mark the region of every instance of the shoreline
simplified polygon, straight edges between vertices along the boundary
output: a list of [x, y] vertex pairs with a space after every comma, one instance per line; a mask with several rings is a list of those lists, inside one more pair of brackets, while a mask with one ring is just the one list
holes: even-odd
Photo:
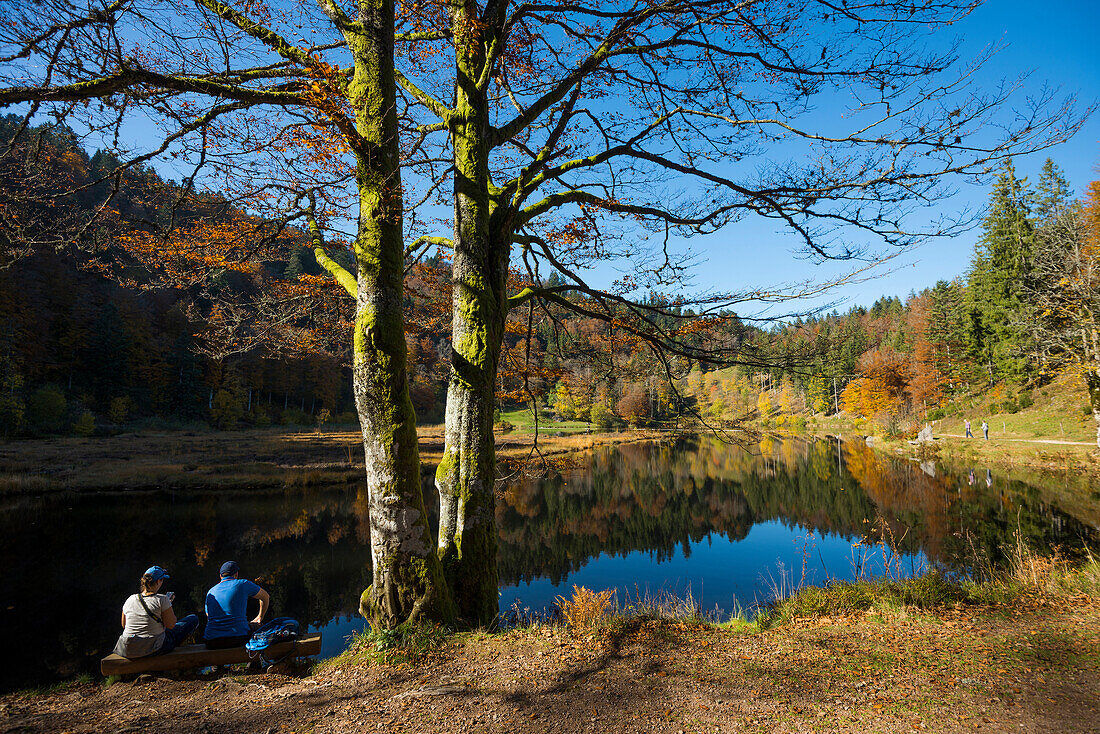
[[[364, 479], [361, 438], [358, 430], [317, 430], [253, 429], [229, 432], [145, 432], [98, 438], [71, 437], [0, 442], [0, 496], [57, 492], [216, 491], [290, 490], [316, 486], [350, 484]], [[567, 466], [569, 458], [603, 446], [662, 439], [670, 434], [654, 430], [638, 430], [619, 433], [583, 433], [539, 432], [537, 454], [532, 453], [534, 435], [520, 432], [496, 433], [497, 460], [508, 472], [522, 470], [527, 459], [556, 468]], [[443, 452], [443, 426], [429, 426], [418, 429], [422, 475], [433, 473]]]
[[735, 619], [719, 624], [658, 609], [500, 631], [450, 632], [428, 627], [407, 629], [386, 646], [364, 635], [343, 658], [316, 666], [305, 676], [233, 672], [181, 679], [143, 676], [132, 682], [82, 680], [45, 690], [0, 694], [0, 720], [12, 731], [139, 731], [159, 722], [182, 734], [222, 731], [268, 733], [276, 729], [329, 734], [378, 730], [424, 734], [431, 732], [669, 732], [739, 731], [752, 733], [818, 731], [885, 732], [933, 730], [952, 733], [968, 731], [1088, 732], [1100, 721], [1100, 567], [1096, 562], [1071, 570], [1025, 553], [1012, 574], [981, 584], [953, 584], [934, 574], [910, 581], [861, 582], [806, 589], [774, 608], [766, 619]]
[[950, 434], [940, 434], [930, 443], [912, 444], [907, 441], [873, 438], [867, 444], [882, 453], [920, 460], [932, 459], [955, 464], [996, 464], [1020, 470], [1038, 471], [1051, 474], [1074, 474], [1100, 480], [1100, 454], [1094, 444], [1046, 439], [992, 438], [988, 440], [977, 438], [967, 438]]
[[[315, 486], [350, 484], [363, 479], [360, 437], [356, 430], [294, 431], [270, 428], [227, 432], [144, 432], [97, 438], [71, 437], [0, 442], [0, 496], [57, 492], [216, 491], [292, 490]], [[788, 432], [749, 427], [762, 436], [797, 439], [839, 435], [845, 441], [860, 440], [886, 456], [916, 460], [938, 460], [953, 465], [990, 464], [1022, 472], [1100, 482], [1100, 453], [1093, 444], [1055, 439], [1000, 437], [967, 439], [953, 434], [938, 434], [935, 441], [925, 446], [865, 435], [852, 426], [810, 425], [808, 432]], [[528, 466], [561, 470], [569, 467], [573, 458], [600, 447], [665, 439], [672, 435], [706, 432], [703, 426], [675, 429], [637, 429], [621, 432], [587, 433], [546, 430], [538, 432], [538, 451], [533, 451], [535, 433], [521, 430], [496, 433], [497, 459], [505, 474], [520, 472]], [[435, 471], [443, 449], [443, 426], [426, 426], [418, 429], [422, 473], [426, 476]]]

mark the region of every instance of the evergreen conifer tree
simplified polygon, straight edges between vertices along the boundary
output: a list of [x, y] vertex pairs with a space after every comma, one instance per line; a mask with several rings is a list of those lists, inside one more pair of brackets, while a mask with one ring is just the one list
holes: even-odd
[[1008, 159], [997, 175], [991, 196], [989, 211], [983, 223], [983, 234], [976, 246], [970, 272], [967, 293], [967, 309], [970, 319], [968, 340], [971, 355], [985, 370], [991, 383], [998, 379], [1022, 379], [1029, 368], [1026, 353], [1027, 334], [1023, 290], [1034, 260], [1034, 228], [1029, 216], [1034, 198], [1025, 178], [1018, 178], [1012, 161]]
[[949, 282], [940, 280], [930, 292], [931, 300], [927, 337], [934, 351], [934, 361], [936, 369], [946, 378], [948, 390], [959, 390], [966, 381], [966, 351], [968, 331], [968, 320], [964, 305], [964, 289], [958, 280]]
[[1053, 221], [1060, 215], [1070, 210], [1073, 205], [1073, 193], [1066, 180], [1063, 171], [1048, 158], [1042, 167], [1035, 195], [1035, 218], [1040, 226]]

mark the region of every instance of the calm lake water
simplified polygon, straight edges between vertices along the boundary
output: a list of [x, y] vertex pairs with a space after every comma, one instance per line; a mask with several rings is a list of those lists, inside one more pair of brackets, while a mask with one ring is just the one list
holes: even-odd
[[[772, 441], [742, 448], [703, 438], [685, 438], [665, 443], [631, 444], [596, 452], [573, 471], [508, 485], [497, 511], [500, 537], [501, 609], [541, 612], [577, 584], [595, 589], [614, 588], [623, 604], [641, 595], [691, 595], [702, 609], [723, 613], [769, 600], [777, 586], [889, 574], [910, 575], [932, 566], [957, 574], [1001, 559], [1017, 528], [1035, 548], [1061, 547], [1071, 554], [1100, 539], [1094, 508], [1081, 520], [1059, 505], [1057, 479], [1042, 487], [1009, 480], [985, 467], [953, 469], [885, 459], [863, 446], [829, 439]], [[23, 688], [98, 670], [98, 660], [116, 641], [120, 606], [145, 568], [155, 562], [170, 569], [178, 614], [198, 611], [222, 561], [232, 558], [272, 593], [274, 614], [293, 617], [325, 631], [325, 655], [337, 654], [363, 622], [355, 613], [360, 593], [370, 581], [366, 499], [363, 487], [343, 486], [272, 493], [178, 493], [58, 494], [0, 499], [0, 614], [10, 656], [21, 663], [0, 670], [0, 690]]]

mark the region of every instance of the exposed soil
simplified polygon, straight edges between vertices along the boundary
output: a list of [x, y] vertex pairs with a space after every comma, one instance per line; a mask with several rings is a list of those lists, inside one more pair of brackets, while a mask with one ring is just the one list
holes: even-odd
[[670, 622], [619, 619], [596, 634], [572, 635], [561, 628], [539, 627], [492, 635], [457, 635], [422, 664], [397, 667], [361, 662], [323, 671], [304, 679], [267, 674], [245, 675], [213, 681], [156, 679], [107, 687], [92, 683], [47, 694], [0, 697], [0, 732], [362, 732], [796, 732], [807, 731], [898, 732], [907, 731], [1100, 732], [1100, 616], [1094, 600], [1081, 595], [1053, 607], [1039, 600], [998, 608], [957, 608], [930, 618], [904, 611], [807, 620], [758, 634]]

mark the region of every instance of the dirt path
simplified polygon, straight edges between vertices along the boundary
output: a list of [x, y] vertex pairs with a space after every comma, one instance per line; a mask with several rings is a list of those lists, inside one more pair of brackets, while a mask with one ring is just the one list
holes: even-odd
[[94, 684], [36, 697], [0, 697], [0, 732], [166, 732], [179, 733], [258, 732], [269, 734], [292, 732], [627, 732], [901, 732], [905, 731], [1100, 732], [1100, 615], [1094, 600], [1082, 596], [1056, 610], [1038, 601], [1008, 608], [958, 609], [933, 618], [900, 612], [807, 620], [757, 635], [661, 621], [619, 621], [596, 637], [574, 637], [558, 628], [537, 628], [498, 635], [458, 638], [424, 664], [403, 667], [363, 664], [327, 671], [305, 680], [262, 674], [210, 681], [157, 680], [104, 687]]
[[[1042, 444], [1066, 445], [1085, 446], [1096, 446], [1096, 442], [1082, 442], [1048, 439], [1030, 439], [1003, 437], [995, 436], [989, 440], [995, 441], [1008, 441], [1025, 443]], [[966, 439], [965, 434], [956, 434], [940, 433], [936, 434], [937, 438], [956, 438], [970, 440], [983, 441], [984, 439], [976, 437], [970, 439]]]

